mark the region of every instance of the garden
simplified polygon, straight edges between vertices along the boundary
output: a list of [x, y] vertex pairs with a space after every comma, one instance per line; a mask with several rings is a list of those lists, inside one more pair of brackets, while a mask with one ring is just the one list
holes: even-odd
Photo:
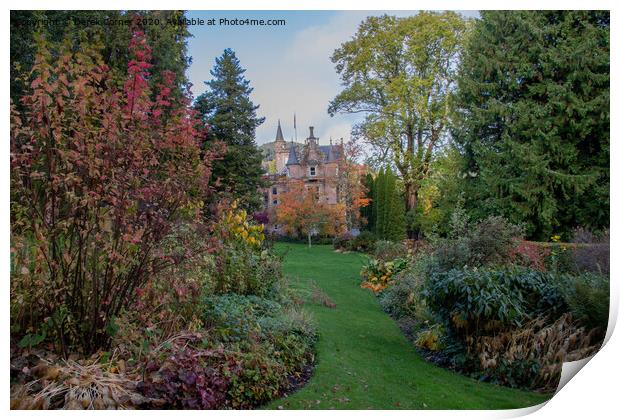
[[[610, 298], [609, 11], [482, 11], [472, 18], [453, 12], [418, 12], [406, 17], [369, 14], [347, 41], [334, 43], [331, 58], [341, 89], [326, 106], [329, 116], [356, 114], [350, 139], [328, 153], [334, 173], [319, 180], [321, 162], [312, 158], [308, 177], [291, 180], [286, 171], [268, 176], [275, 163], [257, 144], [257, 130], [264, 122], [237, 53], [228, 47], [216, 58], [203, 92], [194, 98], [189, 77], [191, 28], [182, 19], [196, 12], [170, 11], [12, 11], [11, 18], [10, 173], [10, 409], [506, 409], [532, 406], [548, 400], [556, 390], [564, 363], [590, 357], [600, 349], [607, 331]], [[278, 178], [277, 199], [264, 194]], [[153, 19], [176, 24], [147, 25]], [[67, 24], [45, 26], [47, 19]]]
[[606, 334], [609, 310], [609, 234], [595, 236], [582, 229], [576, 229], [572, 243], [561, 243], [555, 234], [547, 244], [525, 241], [519, 228], [500, 217], [491, 217], [472, 224], [463, 212], [456, 211], [451, 224], [452, 235], [431, 241], [395, 242], [384, 240], [368, 241], [368, 238], [342, 239], [333, 243], [338, 251], [348, 252], [361, 246], [369, 251], [368, 261], [361, 270], [361, 287], [372, 291], [377, 297], [384, 311], [393, 318], [421, 355], [430, 362], [480, 380], [515, 388], [552, 392], [557, 388], [563, 363], [589, 357], [598, 351]]
[[210, 196], [209, 179], [216, 151], [200, 149], [202, 135], [185, 96], [173, 93], [174, 74], [164, 71], [165, 83], [150, 91], [151, 51], [143, 32], [135, 30], [129, 45], [130, 58], [124, 82], [119, 81], [94, 47], [74, 46], [68, 37], [58, 49], [50, 50], [45, 39], [39, 37], [29, 90], [11, 110], [12, 169], [11, 208], [11, 409], [58, 409], [159, 408], [190, 409], [247, 408], [259, 406], [304, 382], [314, 358], [317, 335], [313, 323], [284, 279], [280, 259], [265, 242], [264, 225], [255, 222], [235, 200], [206, 204]]

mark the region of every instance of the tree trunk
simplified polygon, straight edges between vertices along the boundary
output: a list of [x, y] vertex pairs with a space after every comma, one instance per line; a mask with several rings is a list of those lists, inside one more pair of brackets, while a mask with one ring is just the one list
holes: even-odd
[[311, 247], [311, 235], [309, 232], [308, 237], [308, 243], [310, 249]]
[[[407, 214], [414, 214], [418, 204], [418, 195], [419, 187], [411, 183], [407, 183], [405, 186], [406, 204], [405, 208]], [[418, 229], [414, 229], [407, 223], [407, 237], [410, 239], [418, 239], [419, 233]]]

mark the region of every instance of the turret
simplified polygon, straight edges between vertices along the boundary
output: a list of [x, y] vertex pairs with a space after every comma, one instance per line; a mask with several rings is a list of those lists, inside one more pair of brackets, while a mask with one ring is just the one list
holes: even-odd
[[274, 147], [275, 150], [276, 172], [280, 173], [285, 166], [288, 159], [288, 152], [280, 124], [280, 120], [278, 120], [278, 125], [277, 130]]

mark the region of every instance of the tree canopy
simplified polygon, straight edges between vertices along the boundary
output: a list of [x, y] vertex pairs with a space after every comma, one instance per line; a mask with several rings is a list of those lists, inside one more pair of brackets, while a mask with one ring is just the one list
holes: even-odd
[[457, 122], [453, 135], [467, 157], [467, 195], [468, 207], [474, 216], [480, 218], [488, 214], [502, 215], [513, 222], [524, 224], [530, 237], [548, 240], [552, 233], [563, 233], [579, 225], [594, 228], [609, 226], [609, 12], [600, 11], [484, 11], [465, 49], [458, 85]]
[[393, 158], [393, 163], [400, 173], [405, 187], [406, 211], [416, 211], [420, 183], [431, 173], [430, 163], [434, 152], [444, 137], [450, 114], [450, 104], [455, 82], [462, 42], [468, 27], [467, 21], [455, 12], [421, 12], [414, 16], [403, 18], [390, 16], [370, 17], [361, 23], [353, 39], [342, 44], [333, 54], [332, 59], [341, 78], [344, 88], [329, 105], [328, 112], [332, 115], [336, 113], [364, 113], [366, 119], [356, 127], [357, 134]]

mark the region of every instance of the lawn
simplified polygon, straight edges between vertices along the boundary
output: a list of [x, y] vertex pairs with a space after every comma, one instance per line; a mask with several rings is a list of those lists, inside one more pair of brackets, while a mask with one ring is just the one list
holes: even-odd
[[276, 252], [285, 255], [284, 270], [295, 289], [306, 295], [314, 281], [338, 305], [334, 310], [306, 300], [305, 307], [315, 317], [320, 335], [316, 368], [310, 381], [302, 389], [287, 397], [273, 402], [265, 408], [308, 409], [503, 409], [531, 406], [545, 401], [549, 396], [482, 383], [432, 365], [419, 356], [392, 319], [382, 311], [377, 300], [370, 291], [360, 288], [359, 271], [365, 259], [364, 255], [355, 253], [343, 254], [335, 253], [331, 246], [314, 246], [310, 249], [303, 244], [277, 243]]

